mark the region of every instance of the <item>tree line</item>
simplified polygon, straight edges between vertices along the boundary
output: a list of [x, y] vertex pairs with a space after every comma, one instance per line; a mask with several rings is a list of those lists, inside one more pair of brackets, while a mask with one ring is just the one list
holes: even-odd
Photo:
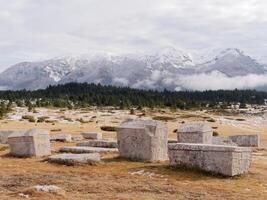
[[19, 106], [38, 107], [47, 107], [51, 106], [56, 107], [67, 107], [71, 108], [75, 107], [102, 106], [112, 106], [121, 108], [142, 107], [167, 107], [184, 109], [210, 107], [210, 108], [221, 107], [225, 107], [238, 103], [242, 105], [249, 104], [254, 104], [261, 105], [265, 103], [265, 99], [267, 99], [267, 93], [254, 90], [225, 90], [209, 91], [211, 90], [203, 91], [168, 91], [142, 90], [126, 87], [104, 86], [99, 84], [81, 83], [68, 83], [64, 85], [49, 86], [45, 89], [43, 89], [32, 91], [23, 90], [17, 91], [0, 91], [0, 99], [9, 102], [15, 103]]

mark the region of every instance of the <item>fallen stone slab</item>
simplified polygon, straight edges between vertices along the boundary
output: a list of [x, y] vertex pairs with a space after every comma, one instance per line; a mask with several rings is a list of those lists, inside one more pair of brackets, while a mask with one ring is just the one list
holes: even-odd
[[239, 146], [235, 143], [228, 137], [213, 136], [212, 139], [212, 144], [214, 145], [218, 145], [233, 146]]
[[46, 156], [51, 154], [50, 143], [50, 137], [48, 131], [41, 130], [37, 129], [30, 129], [32, 130], [27, 130], [17, 131], [13, 132], [8, 138], [8, 143], [10, 147], [10, 155], [15, 156], [21, 157], [25, 157], [38, 156], [36, 157]]
[[212, 137], [213, 131], [211, 127], [206, 123], [202, 122], [189, 122], [191, 123], [186, 123], [181, 125], [179, 129], [178, 127], [177, 134], [177, 139], [179, 143], [193, 143], [208, 144], [212, 144]]
[[87, 133], [82, 133], [82, 135], [84, 138], [85, 139], [101, 140], [102, 140], [102, 133], [90, 132], [85, 132]]
[[126, 158], [134, 160], [149, 161], [163, 161], [168, 159], [167, 150], [168, 150], [167, 145], [167, 126], [163, 122], [152, 120], [127, 120], [120, 125], [117, 129], [118, 146], [120, 157]]
[[100, 161], [100, 154], [96, 153], [90, 153], [88, 154], [61, 154], [53, 155], [49, 157], [48, 156], [48, 161], [54, 163], [56, 163], [66, 165], [71, 165], [88, 164], [92, 164]]
[[260, 147], [260, 136], [258, 135], [236, 135], [232, 136], [229, 136], [230, 139], [239, 146], [244, 147]]
[[79, 146], [96, 147], [111, 148], [118, 148], [118, 145], [116, 140], [90, 140], [90, 141], [79, 143], [76, 145]]
[[233, 176], [243, 174], [248, 172], [251, 162], [252, 152], [251, 148], [240, 147], [226, 146], [219, 145], [201, 144], [194, 144], [178, 143], [176, 144], [168, 144], [169, 151], [170, 165], [175, 167], [198, 168], [199, 169], [216, 174], [220, 174], [226, 176]]
[[71, 142], [72, 140], [72, 136], [69, 134], [52, 134], [54, 135], [50, 135], [50, 141], [54, 141], [65, 142]]
[[114, 152], [118, 152], [118, 149], [116, 148], [110, 148], [94, 147], [89, 147], [77, 146], [75, 147], [64, 147], [60, 148], [60, 150], [59, 151], [63, 153], [74, 153], [78, 154], [87, 153], [97, 153]]

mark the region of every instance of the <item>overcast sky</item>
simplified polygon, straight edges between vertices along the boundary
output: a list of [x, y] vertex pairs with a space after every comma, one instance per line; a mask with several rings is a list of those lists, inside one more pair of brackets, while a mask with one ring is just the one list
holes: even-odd
[[170, 45], [190, 53], [204, 53], [211, 50], [232, 47], [239, 48], [262, 62], [267, 62], [267, 0], [261, 0], [0, 0], [0, 71], [15, 63], [22, 61], [31, 61], [71, 54], [83, 54], [93, 51], [124, 52], [147, 51]]

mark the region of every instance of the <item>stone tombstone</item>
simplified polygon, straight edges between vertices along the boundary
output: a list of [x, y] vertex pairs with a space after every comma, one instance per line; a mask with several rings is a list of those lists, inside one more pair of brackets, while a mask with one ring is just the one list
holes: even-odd
[[43, 130], [35, 129], [30, 129], [32, 130], [16, 131], [12, 134], [12, 135], [8, 137], [8, 143], [10, 147], [10, 154], [14, 156], [22, 157], [26, 157], [37, 156], [37, 157], [46, 156], [51, 154], [50, 145], [50, 137], [48, 132]]
[[86, 132], [82, 133], [82, 135], [84, 138], [85, 139], [101, 140], [102, 138], [102, 133], [90, 132]]
[[229, 137], [213, 136], [212, 139], [212, 144], [214, 145], [218, 145], [233, 146], [238, 146], [237, 144], [232, 141]]
[[48, 161], [51, 162], [66, 165], [71, 165], [88, 164], [93, 164], [98, 162], [101, 161], [101, 157], [99, 153], [80, 154], [75, 154], [68, 153], [64, 154], [59, 154], [53, 155], [48, 157]]
[[251, 148], [240, 147], [217, 145], [204, 144], [182, 143], [175, 144], [168, 144], [169, 151], [170, 165], [173, 167], [185, 167], [190, 169], [193, 168], [197, 168], [214, 174], [218, 174], [226, 176], [231, 176], [240, 175], [248, 172], [251, 162], [252, 152]]
[[229, 136], [230, 139], [239, 146], [246, 147], [260, 147], [260, 136], [258, 135], [236, 135], [232, 136]]
[[193, 143], [208, 144], [212, 144], [212, 140], [213, 132], [212, 128], [206, 123], [204, 122], [189, 122], [191, 123], [186, 123], [181, 125], [179, 129], [178, 127], [177, 133], [177, 137], [178, 143]]
[[72, 142], [72, 138], [71, 134], [52, 134], [54, 135], [50, 135], [50, 141], [54, 141], [65, 142]]
[[118, 147], [120, 156], [126, 158], [134, 160], [151, 161], [163, 161], [168, 159], [167, 151], [168, 135], [167, 126], [163, 122], [152, 120], [129, 120], [124, 122], [118, 127], [117, 131]]

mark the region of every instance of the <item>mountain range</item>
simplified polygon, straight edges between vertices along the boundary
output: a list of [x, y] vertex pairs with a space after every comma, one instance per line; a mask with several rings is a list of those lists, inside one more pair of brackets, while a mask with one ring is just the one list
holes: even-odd
[[[183, 90], [198, 89], [197, 86], [192, 87], [192, 81], [190, 81], [192, 77], [196, 79], [200, 76], [206, 75], [208, 77], [213, 77], [210, 81], [217, 78], [224, 78], [224, 80], [239, 80], [235, 78], [253, 77], [257, 79], [257, 76], [261, 77], [267, 76], [267, 69], [265, 65], [258, 62], [238, 49], [227, 49], [220, 52], [214, 57], [202, 63], [195, 62], [189, 54], [182, 51], [171, 48], [165, 48], [155, 53], [147, 54], [131, 54], [123, 55], [101, 54], [95, 54], [83, 56], [71, 56], [59, 57], [43, 61], [35, 62], [24, 62], [13, 65], [0, 74], [0, 88], [5, 89], [17, 90], [24, 89], [34, 90], [44, 88], [50, 85], [62, 84], [70, 82], [78, 82], [99, 83], [104, 85], [125, 86], [142, 89], [150, 89], [161, 90], [165, 89], [172, 90]], [[267, 77], [265, 81], [261, 81], [258, 85], [247, 86], [248, 88], [255, 87], [259, 87], [264, 88], [267, 83]], [[236, 88], [242, 89], [247, 88], [245, 84], [241, 86], [238, 83]], [[215, 89], [224, 89], [223, 83], [221, 88], [219, 87]], [[210, 82], [211, 86], [214, 83]]]

